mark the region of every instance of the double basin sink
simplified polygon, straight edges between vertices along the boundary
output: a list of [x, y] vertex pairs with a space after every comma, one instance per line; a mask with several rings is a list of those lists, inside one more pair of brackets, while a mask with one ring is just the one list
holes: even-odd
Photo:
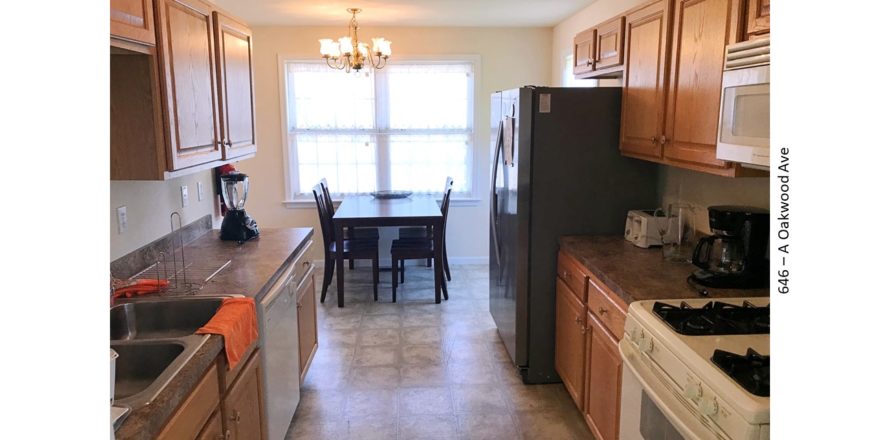
[[210, 336], [194, 334], [196, 330], [208, 322], [219, 308], [224, 297], [168, 297], [164, 298], [143, 299], [113, 306], [110, 310], [110, 322], [111, 348], [117, 352], [114, 395], [115, 405], [136, 409], [150, 404], [204, 344]]

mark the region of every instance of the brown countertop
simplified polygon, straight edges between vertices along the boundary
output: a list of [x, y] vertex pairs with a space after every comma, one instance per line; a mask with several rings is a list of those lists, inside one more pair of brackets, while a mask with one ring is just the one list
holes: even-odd
[[[663, 261], [660, 248], [641, 249], [635, 246], [618, 236], [564, 236], [559, 239], [560, 249], [574, 257], [610, 289], [628, 304], [634, 301], [646, 300], [704, 298], [688, 285], [686, 278], [697, 268], [691, 264]], [[709, 298], [721, 298], [769, 296], [769, 288], [755, 289], [721, 289], [709, 288]]]
[[[284, 267], [293, 261], [294, 257], [302, 251], [309, 242], [313, 233], [313, 228], [281, 228], [277, 229], [261, 229], [260, 237], [240, 244], [219, 239], [219, 231], [213, 229], [185, 246], [187, 261], [223, 260], [233, 261], [199, 291], [198, 295], [222, 295], [239, 294], [260, 300], [281, 275]], [[193, 390], [223, 348], [223, 338], [212, 334], [206, 342], [184, 366], [181, 370], [150, 404], [131, 412], [116, 431], [116, 439], [121, 440], [138, 440], [155, 438], [179, 406]]]
[[275, 229], [261, 229], [260, 234], [257, 238], [241, 243], [219, 240], [219, 230], [211, 230], [192, 242], [186, 245], [186, 259], [195, 261], [204, 260], [231, 259], [231, 264], [224, 269], [199, 291], [198, 295], [218, 295], [239, 294], [260, 300], [281, 275], [285, 266], [292, 262], [294, 258], [309, 242], [313, 234], [313, 228], [279, 228]]

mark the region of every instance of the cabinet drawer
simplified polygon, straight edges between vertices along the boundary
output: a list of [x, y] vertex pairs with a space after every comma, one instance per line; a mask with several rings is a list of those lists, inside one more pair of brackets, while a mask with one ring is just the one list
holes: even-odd
[[586, 302], [587, 284], [588, 275], [582, 265], [575, 260], [574, 258], [563, 252], [559, 252], [557, 266], [557, 275], [575, 294], [581, 302]]
[[600, 322], [606, 326], [615, 337], [619, 340], [623, 337], [626, 312], [626, 305], [620, 300], [608, 292], [607, 288], [603, 286], [598, 282], [591, 279], [589, 281], [587, 299], [588, 309], [592, 311]]
[[220, 400], [218, 371], [216, 363], [214, 363], [189, 396], [180, 406], [159, 435], [157, 439], [174, 439], [195, 438], [202, 430], [209, 418], [218, 406]]

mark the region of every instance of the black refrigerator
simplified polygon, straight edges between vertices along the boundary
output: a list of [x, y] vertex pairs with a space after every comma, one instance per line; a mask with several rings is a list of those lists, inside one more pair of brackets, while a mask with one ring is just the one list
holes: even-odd
[[490, 178], [490, 310], [510, 357], [519, 369], [525, 383], [547, 383], [560, 381], [554, 367], [555, 343], [555, 285], [558, 238], [564, 235], [588, 235], [611, 234], [623, 236], [627, 211], [631, 209], [652, 209], [658, 206], [657, 166], [649, 162], [623, 157], [618, 149], [621, 89], [616, 87], [576, 88], [529, 87], [493, 93], [491, 107], [493, 161]]

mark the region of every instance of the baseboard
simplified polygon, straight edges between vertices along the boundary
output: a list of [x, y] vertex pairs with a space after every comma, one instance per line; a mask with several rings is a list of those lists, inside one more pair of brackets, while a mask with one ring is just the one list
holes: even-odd
[[[489, 264], [489, 257], [450, 257], [449, 260], [450, 265], [484, 265]], [[380, 258], [379, 263], [381, 267], [391, 267], [391, 258]], [[324, 263], [323, 258], [312, 262], [314, 266], [322, 268], [324, 267]], [[366, 266], [370, 263], [365, 260], [360, 260], [356, 262], [356, 266]]]

